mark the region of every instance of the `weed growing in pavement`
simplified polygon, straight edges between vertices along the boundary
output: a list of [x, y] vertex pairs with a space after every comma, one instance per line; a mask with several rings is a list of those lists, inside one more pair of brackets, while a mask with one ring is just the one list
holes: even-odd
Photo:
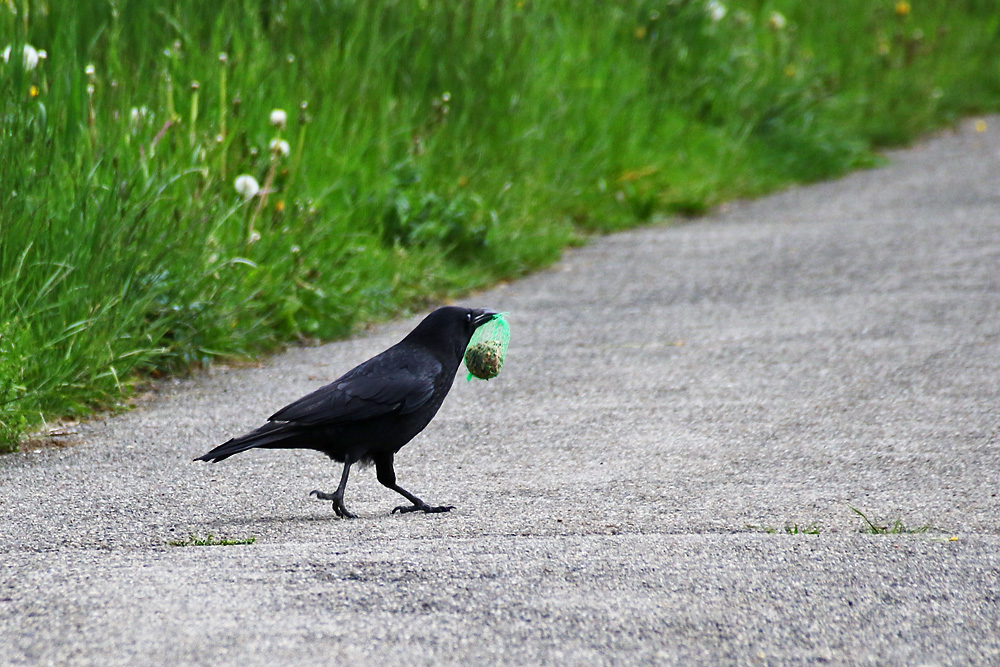
[[256, 538], [252, 536], [246, 538], [238, 539], [216, 538], [213, 534], [209, 533], [206, 537], [202, 538], [193, 534], [186, 539], [180, 540], [168, 541], [167, 544], [171, 546], [181, 547], [194, 546], [222, 546], [245, 545], [255, 544]]
[[873, 514], [871, 518], [863, 512], [852, 506], [847, 506], [856, 514], [861, 517], [864, 523], [861, 528], [860, 532], [880, 535], [885, 534], [918, 534], [927, 532], [933, 529], [929, 524], [915, 528], [908, 527], [903, 523], [900, 517], [891, 522], [880, 521]]
[[821, 528], [816, 524], [800, 525], [796, 523], [792, 524], [786, 524], [782, 529], [778, 529], [771, 526], [760, 526], [747, 524], [746, 528], [753, 532], [762, 532], [770, 534], [775, 534], [781, 532], [791, 535], [797, 535], [801, 534], [816, 535], [820, 534]]

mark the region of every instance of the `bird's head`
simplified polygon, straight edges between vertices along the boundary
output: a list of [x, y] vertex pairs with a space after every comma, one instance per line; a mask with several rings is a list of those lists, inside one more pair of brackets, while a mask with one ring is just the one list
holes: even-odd
[[453, 306], [446, 306], [431, 312], [405, 339], [436, 349], [445, 349], [456, 354], [458, 359], [461, 358], [473, 334], [478, 327], [490, 321], [500, 313], [487, 309], [476, 309]]

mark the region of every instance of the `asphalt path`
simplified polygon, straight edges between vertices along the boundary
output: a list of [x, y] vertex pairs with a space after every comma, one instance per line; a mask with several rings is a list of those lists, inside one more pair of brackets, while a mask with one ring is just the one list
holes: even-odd
[[[384, 325], [364, 336], [319, 347], [293, 349], [253, 367], [217, 368], [187, 380], [166, 382], [139, 409], [82, 426], [72, 446], [39, 448], [0, 458], [0, 662], [7, 664], [598, 664], [1000, 664], [1000, 157], [1000, 118], [988, 118], [985, 132], [970, 124], [889, 156], [888, 166], [750, 202], [736, 203], [693, 223], [653, 226], [594, 240], [548, 271], [462, 299], [463, 304], [507, 310], [513, 337], [502, 376], [487, 383], [459, 379], [435, 422], [396, 457], [399, 483], [432, 504], [456, 505], [448, 515], [390, 515], [402, 499], [378, 485], [370, 468], [353, 473], [345, 502], [360, 518], [342, 521], [309, 491], [336, 488], [340, 467], [314, 452], [252, 451], [212, 466], [190, 460], [398, 340], [419, 318]], [[174, 546], [194, 537], [252, 544]], [[857, 510], [888, 534], [872, 534]]]

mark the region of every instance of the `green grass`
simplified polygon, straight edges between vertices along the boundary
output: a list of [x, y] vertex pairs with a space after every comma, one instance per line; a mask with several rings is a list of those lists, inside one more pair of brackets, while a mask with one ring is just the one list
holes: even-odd
[[921, 526], [915, 528], [906, 526], [900, 517], [890, 522], [884, 520], [880, 520], [873, 515], [870, 517], [853, 506], [848, 506], [852, 511], [862, 518], [863, 522], [861, 532], [866, 533], [879, 535], [886, 534], [896, 535], [901, 534], [917, 534], [926, 533], [934, 528], [929, 524]]
[[[116, 0], [15, 0], [0, 4], [0, 50], [9, 42], [12, 54], [0, 71], [0, 446], [12, 450], [24, 432], [46, 420], [115, 405], [142, 380], [225, 357], [251, 356], [300, 339], [330, 339], [348, 334], [360, 325], [544, 266], [591, 233], [616, 230], [669, 214], [698, 215], [731, 198], [759, 195], [795, 182], [827, 178], [874, 162], [872, 148], [903, 142], [965, 114], [1000, 107], [1000, 11], [991, 0], [928, 0], [907, 5], [890, 0], [797, 1], [733, 0], [716, 22], [700, 0], [583, 3], [561, 0], [450, 3], [425, 0], [328, 0], [227, 2]], [[251, 174], [266, 191], [248, 200], [235, 193], [234, 179]], [[21, 57], [25, 42], [48, 53], [29, 71]], [[268, 123], [273, 108], [287, 111], [286, 128]], [[289, 142], [287, 157], [268, 148], [274, 138]]]
[[222, 546], [245, 545], [255, 544], [256, 538], [252, 536], [246, 538], [238, 539], [217, 538], [212, 534], [208, 534], [206, 537], [202, 538], [193, 534], [187, 538], [180, 540], [169, 541], [166, 543], [170, 546], [184, 547], [191, 546]]
[[786, 524], [780, 530], [771, 526], [763, 525], [754, 525], [746, 524], [746, 529], [752, 532], [762, 532], [770, 534], [775, 534], [780, 532], [791, 535], [798, 535], [802, 534], [813, 535], [819, 535], [821, 531], [820, 525], [814, 524], [800, 525], [796, 523]]

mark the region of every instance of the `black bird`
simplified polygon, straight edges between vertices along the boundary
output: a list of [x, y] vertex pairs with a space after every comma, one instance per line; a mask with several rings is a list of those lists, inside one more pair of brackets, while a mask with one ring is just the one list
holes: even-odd
[[453, 506], [431, 506], [397, 485], [393, 464], [394, 454], [427, 426], [441, 406], [452, 385], [466, 349], [475, 330], [499, 314], [491, 310], [445, 307], [433, 311], [400, 342], [344, 374], [340, 378], [286, 406], [271, 416], [266, 424], [251, 432], [227, 441], [195, 460], [218, 462], [240, 452], [254, 448], [288, 449], [293, 448], [315, 449], [344, 464], [339, 487], [332, 493], [312, 491], [319, 499], [331, 501], [338, 517], [355, 518], [345, 507], [343, 497], [351, 466], [355, 463], [374, 463], [379, 483], [403, 495], [413, 505], [396, 507], [393, 512], [448, 512]]

